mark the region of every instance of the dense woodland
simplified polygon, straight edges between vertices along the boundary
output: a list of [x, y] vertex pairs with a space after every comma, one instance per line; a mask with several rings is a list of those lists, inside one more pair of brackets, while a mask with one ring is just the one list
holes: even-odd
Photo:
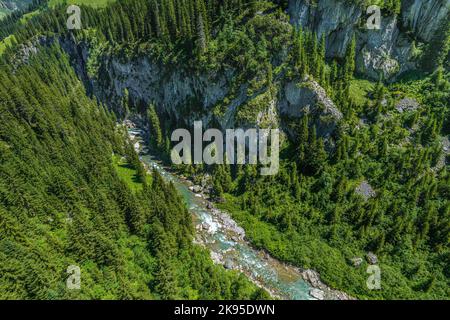
[[[70, 37], [95, 43], [97, 56], [115, 54], [127, 59], [145, 54], [166, 64], [192, 71], [219, 70], [225, 65], [240, 70], [235, 86], [248, 81], [254, 91], [264, 88], [268, 97], [275, 98], [281, 80], [311, 77], [323, 87], [344, 116], [330, 142], [319, 136], [311, 118], [282, 119], [296, 134], [294, 139], [284, 140], [280, 174], [270, 177], [259, 176], [256, 166], [187, 166], [179, 169], [197, 179], [207, 172], [213, 175], [213, 196], [226, 202], [222, 204], [245, 229], [249, 238], [256, 247], [265, 249], [275, 257], [302, 267], [317, 269], [326, 283], [359, 298], [418, 298], [422, 299], [449, 298], [450, 260], [449, 244], [450, 220], [450, 187], [449, 160], [442, 147], [442, 139], [450, 134], [449, 25], [430, 43], [425, 45], [420, 57], [422, 69], [406, 75], [397, 83], [371, 82], [355, 76], [355, 41], [350, 42], [344, 59], [325, 60], [325, 40], [306, 30], [294, 30], [283, 12], [284, 2], [226, 0], [165, 0], [159, 1], [125, 0], [116, 2], [103, 9], [83, 8], [85, 30], [67, 32], [65, 7], [44, 10], [24, 24], [14, 17], [0, 22], [0, 39], [14, 33], [14, 41], [1, 57], [0, 64], [10, 65], [18, 46], [40, 35]], [[91, 273], [83, 297], [140, 298], [264, 298], [263, 293], [235, 274], [226, 273], [209, 261], [206, 253], [191, 244], [193, 233], [189, 216], [171, 186], [165, 184], [157, 174], [147, 176], [115, 127], [115, 118], [104, 106], [88, 98], [66, 58], [56, 44], [12, 74], [13, 64], [1, 73], [0, 96], [2, 122], [0, 140], [2, 146], [0, 216], [1, 274], [1, 291], [8, 298], [73, 298], [64, 288], [65, 266], [80, 261]], [[168, 156], [171, 127], [156, 105], [144, 110], [149, 120], [153, 148]], [[364, 256], [370, 250], [378, 255], [383, 278], [382, 291], [367, 290], [365, 263], [360, 269], [353, 266], [349, 259]], [[140, 178], [143, 189], [135, 194], [115, 173], [111, 154], [124, 156]], [[415, 98], [421, 108], [401, 113], [394, 106], [404, 97]], [[366, 199], [354, 191], [362, 181], [368, 182], [376, 192], [376, 197]], [[121, 102], [122, 110], [114, 109], [120, 118], [139, 109], [127, 98]], [[401, 1], [384, 1], [386, 8], [398, 13]], [[243, 120], [252, 118], [251, 105], [239, 112]], [[99, 69], [94, 68], [89, 72], [102, 81]], [[220, 114], [226, 106], [225, 102], [214, 110]], [[165, 199], [163, 204], [154, 200]]]
[[[157, 173], [146, 175], [132, 147], [125, 141], [125, 132], [117, 127], [115, 116], [87, 97], [66, 56], [58, 46], [54, 45], [42, 51], [29, 62], [12, 73], [10, 68], [2, 67], [0, 71], [0, 116], [2, 124], [0, 128], [0, 202], [0, 299], [192, 299], [245, 299], [268, 298], [267, 294], [254, 286], [242, 275], [225, 271], [222, 267], [213, 265], [207, 252], [192, 244], [193, 232], [191, 217], [172, 185], [165, 183]], [[70, 264], [81, 267], [82, 291], [71, 291], [66, 288], [67, 268]], [[114, 164], [114, 157], [124, 157], [126, 167], [133, 171], [140, 188], [136, 192], [130, 187], [131, 179], [121, 179]]]

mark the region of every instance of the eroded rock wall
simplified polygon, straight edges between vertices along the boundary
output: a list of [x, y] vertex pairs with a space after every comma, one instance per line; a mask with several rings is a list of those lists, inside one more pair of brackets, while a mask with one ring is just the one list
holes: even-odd
[[450, 0], [402, 0], [402, 6], [400, 15], [394, 15], [383, 12], [380, 30], [366, 30], [365, 23], [368, 18], [365, 7], [352, 1], [340, 0], [290, 0], [288, 10], [292, 24], [314, 31], [320, 37], [325, 34], [327, 41], [327, 53], [328, 57], [342, 58], [353, 36], [357, 39], [357, 71], [375, 80], [379, 79], [382, 74], [386, 80], [394, 80], [399, 75], [406, 71], [413, 69], [418, 65], [414, 55], [414, 41], [430, 41], [439, 30], [443, 22], [449, 18], [450, 6]]

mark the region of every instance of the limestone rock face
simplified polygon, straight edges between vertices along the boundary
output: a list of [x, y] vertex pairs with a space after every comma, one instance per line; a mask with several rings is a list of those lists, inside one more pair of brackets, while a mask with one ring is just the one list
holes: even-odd
[[373, 79], [379, 79], [381, 74], [386, 79], [393, 79], [397, 75], [414, 68], [415, 64], [412, 58], [413, 54], [413, 47], [411, 42], [398, 30], [398, 19], [397, 16], [383, 17], [381, 21], [381, 30], [360, 30], [356, 31], [358, 42], [356, 61], [356, 65], [357, 71]]
[[338, 122], [342, 119], [343, 115], [331, 100], [326, 94], [324, 89], [316, 82], [312, 80], [305, 80], [307, 81], [293, 82], [286, 83], [283, 89], [279, 104], [280, 108], [280, 114], [285, 115], [289, 117], [300, 118], [308, 114], [316, 126], [318, 136], [325, 137], [329, 137], [335, 130]]
[[49, 46], [53, 43], [54, 39], [44, 36], [38, 36], [33, 38], [25, 43], [19, 45], [15, 53], [9, 58], [9, 62], [13, 67], [14, 71], [20, 66], [28, 63], [29, 59], [33, 56], [37, 54], [42, 46]]
[[402, 0], [402, 11], [401, 15], [402, 17], [403, 27], [413, 31], [417, 38], [423, 41], [430, 41], [439, 30], [440, 25], [447, 19], [449, 19], [450, 7], [450, 0], [429, 0], [425, 1], [421, 0]]
[[369, 30], [365, 28], [365, 21], [370, 17], [366, 13], [366, 9], [357, 4], [341, 0], [317, 0], [316, 4], [309, 0], [290, 0], [288, 8], [292, 24], [314, 31], [320, 37], [324, 34], [327, 40], [327, 56], [342, 58], [354, 34], [357, 41], [357, 71], [375, 80], [379, 79], [382, 74], [386, 80], [393, 80], [400, 74], [416, 67], [413, 54], [413, 40], [422, 41], [430, 41], [437, 32], [444, 21], [449, 18], [450, 0], [403, 0], [400, 16], [383, 14], [381, 20], [381, 28], [377, 30]]
[[4, 9], [8, 10], [13, 11], [26, 8], [30, 3], [31, 5], [32, 0], [19, 0], [21, 1], [15, 0], [3, 0], [1, 1], [0, 2], [0, 9]]
[[291, 23], [297, 26], [314, 31], [320, 37], [325, 34], [327, 41], [327, 55], [330, 57], [343, 57], [347, 47], [351, 40], [359, 20], [362, 14], [362, 10], [359, 6], [338, 0], [318, 0], [316, 5], [308, 0], [289, 0], [288, 12], [291, 18]]
[[11, 11], [16, 10], [17, 10], [17, 5], [14, 3], [7, 1], [0, 1], [0, 9], [11, 10]]
[[[135, 101], [145, 101], [147, 104], [153, 102], [159, 108], [163, 108], [165, 112], [174, 116], [181, 122], [191, 125], [193, 121], [200, 120], [208, 121], [207, 119], [203, 119], [206, 115], [206, 111], [226, 96], [228, 89], [228, 81], [232, 76], [231, 72], [203, 74], [191, 74], [180, 69], [174, 70], [146, 58], [137, 59], [132, 61], [123, 62], [118, 59], [112, 58], [107, 64], [106, 68], [109, 78], [111, 84], [108, 89], [113, 96], [121, 96], [126, 88], [129, 90], [130, 97]], [[182, 109], [190, 104], [196, 105], [196, 112], [191, 109], [187, 110]]]
[[[88, 71], [93, 59], [89, 44], [77, 42], [73, 39], [60, 39], [63, 47], [77, 66], [77, 73], [83, 81], [91, 94], [110, 106], [116, 106], [120, 113], [121, 103], [126, 88], [133, 104], [144, 107], [152, 102], [160, 114], [181, 127], [192, 127], [195, 121], [202, 121], [205, 127], [213, 125], [217, 128], [223, 130], [231, 128], [284, 128], [281, 113], [291, 118], [300, 118], [306, 114], [310, 115], [319, 136], [326, 138], [331, 137], [342, 118], [342, 114], [319, 84], [311, 79], [281, 80], [273, 90], [264, 85], [254, 90], [249, 90], [246, 80], [230, 93], [233, 81], [239, 71], [231, 68], [201, 72], [195, 72], [163, 64], [147, 56], [138, 57], [130, 59], [106, 54], [96, 58], [95, 65], [99, 65], [99, 77], [92, 77]], [[218, 104], [223, 107], [222, 112], [216, 112]], [[283, 131], [293, 138], [294, 133]]]

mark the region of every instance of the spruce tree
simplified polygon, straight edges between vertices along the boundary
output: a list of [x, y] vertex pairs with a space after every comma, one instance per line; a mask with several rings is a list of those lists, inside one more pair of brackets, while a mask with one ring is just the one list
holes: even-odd
[[164, 146], [163, 142], [163, 136], [160, 124], [160, 121], [155, 108], [154, 104], [150, 104], [147, 110], [147, 117], [149, 122], [150, 132], [150, 141], [153, 146], [162, 150]]

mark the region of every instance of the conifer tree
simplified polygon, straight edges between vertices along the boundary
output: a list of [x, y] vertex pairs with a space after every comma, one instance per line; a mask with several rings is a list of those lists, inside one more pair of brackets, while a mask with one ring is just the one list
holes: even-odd
[[156, 110], [154, 104], [150, 104], [150, 105], [147, 110], [147, 115], [149, 123], [151, 144], [155, 147], [161, 149], [164, 147], [163, 142], [163, 137], [159, 118], [156, 112]]
[[123, 92], [122, 101], [122, 105], [124, 113], [125, 118], [127, 118], [128, 117], [130, 113], [129, 98], [129, 93], [128, 89], [125, 88]]
[[197, 50], [199, 55], [203, 54], [206, 49], [207, 44], [206, 41], [206, 37], [204, 24], [202, 15], [200, 14], [198, 14], [197, 21]]

